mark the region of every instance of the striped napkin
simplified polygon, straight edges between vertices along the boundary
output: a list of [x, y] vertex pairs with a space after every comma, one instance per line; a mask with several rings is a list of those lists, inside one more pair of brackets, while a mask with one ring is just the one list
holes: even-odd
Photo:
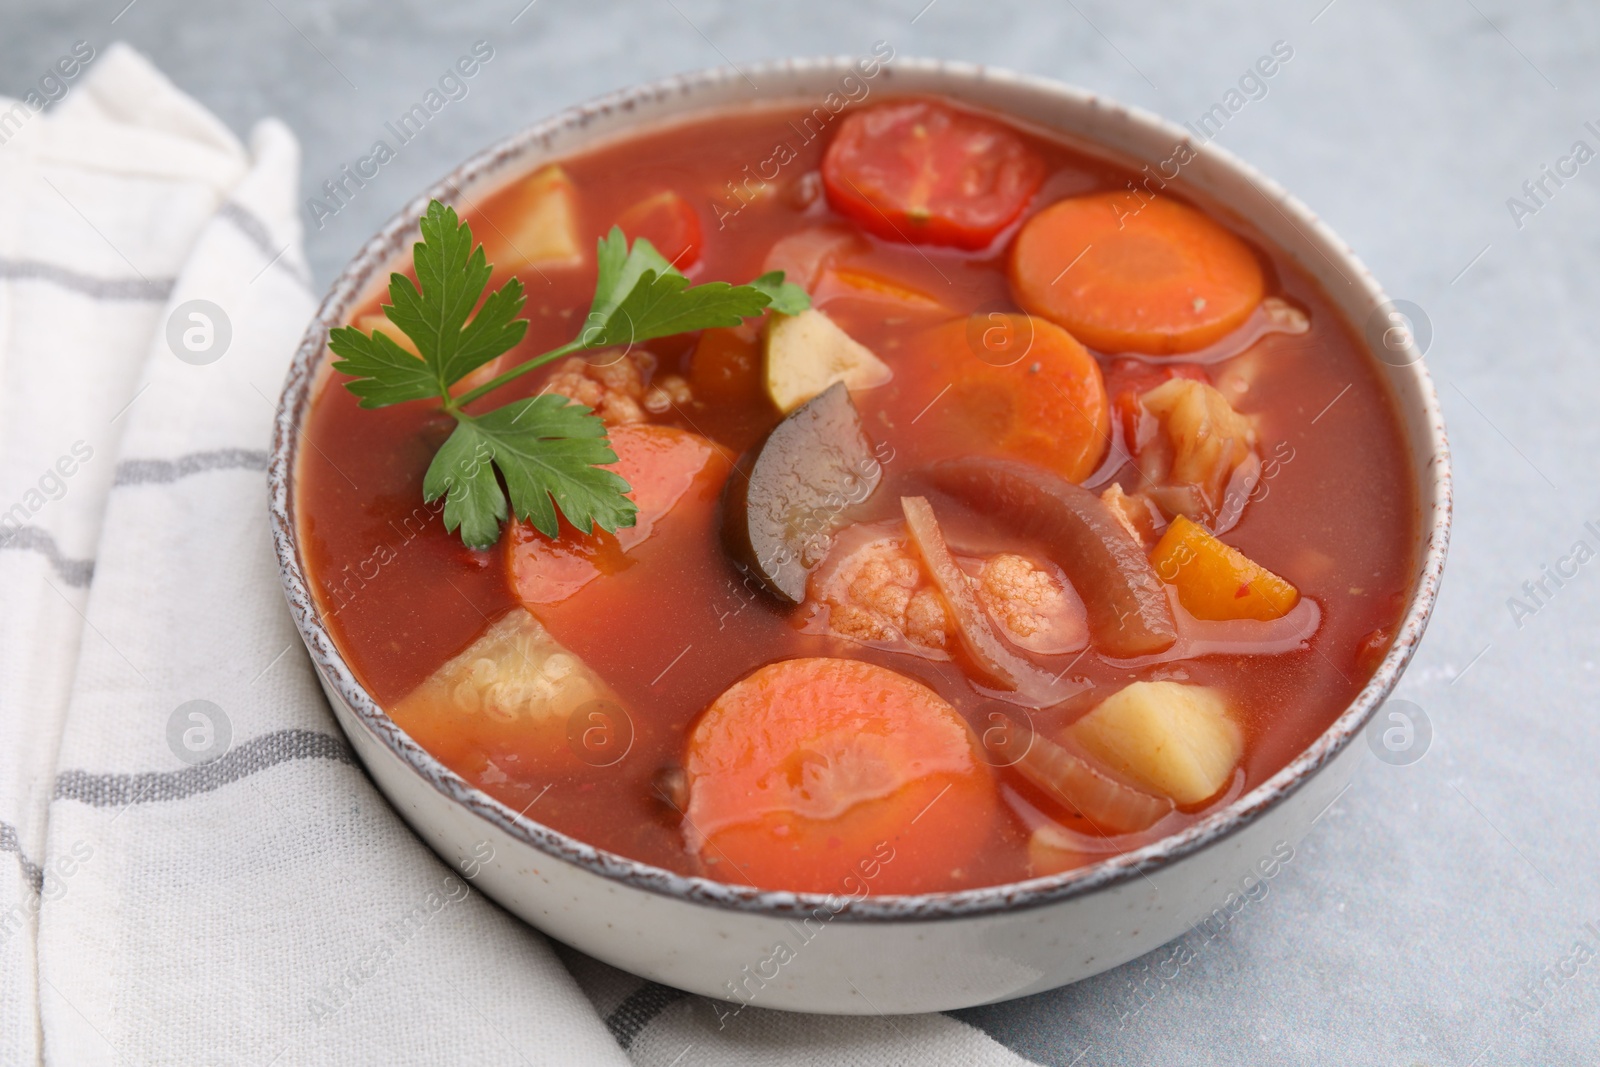
[[22, 1064], [649, 1064], [653, 1065], [1027, 1063], [980, 1031], [945, 1015], [892, 1019], [801, 1016], [750, 1009], [730, 1018], [707, 1001], [624, 974], [552, 943], [489, 903], [415, 838], [373, 788], [339, 735], [282, 601], [266, 520], [265, 445], [285, 366], [313, 307], [297, 224], [298, 145], [279, 122], [258, 123], [246, 146], [127, 47], [96, 53], [51, 112], [0, 107], [0, 479], [0, 885], [0, 1062]]

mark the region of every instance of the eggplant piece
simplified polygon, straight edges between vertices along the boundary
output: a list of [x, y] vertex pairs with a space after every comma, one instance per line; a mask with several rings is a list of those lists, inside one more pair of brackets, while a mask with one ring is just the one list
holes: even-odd
[[1165, 652], [1178, 640], [1177, 626], [1164, 588], [1140, 545], [1095, 494], [1041, 467], [1020, 461], [987, 457], [970, 457], [941, 462], [927, 469], [926, 475], [935, 487], [984, 513], [1016, 534], [1037, 541], [1073, 583], [1086, 605], [1090, 632], [1095, 645], [1115, 657], [1128, 658]]
[[824, 558], [844, 511], [870, 497], [882, 478], [882, 468], [863, 430], [860, 418], [844, 383], [836, 383], [789, 414], [755, 449], [742, 458], [724, 493], [723, 544], [738, 565], [756, 578], [772, 595], [792, 605], [804, 600], [808, 573]]

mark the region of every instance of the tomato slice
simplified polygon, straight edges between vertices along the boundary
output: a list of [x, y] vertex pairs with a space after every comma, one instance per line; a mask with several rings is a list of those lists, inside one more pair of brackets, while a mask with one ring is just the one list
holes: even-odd
[[829, 204], [873, 234], [889, 240], [982, 249], [1020, 215], [1044, 179], [1044, 164], [1016, 134], [986, 119], [933, 102], [909, 101], [884, 104], [847, 116], [823, 158], [822, 174]]
[[616, 222], [630, 239], [644, 237], [670, 262], [679, 270], [685, 270], [699, 259], [703, 243], [703, 233], [699, 217], [689, 202], [676, 192], [664, 191], [637, 202], [623, 212]]

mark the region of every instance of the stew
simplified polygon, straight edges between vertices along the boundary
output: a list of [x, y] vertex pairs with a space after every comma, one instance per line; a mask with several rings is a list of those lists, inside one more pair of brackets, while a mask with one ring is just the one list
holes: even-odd
[[[685, 874], [768, 888], [838, 893], [869, 868], [876, 893], [938, 892], [1015, 881], [1084, 865], [1178, 831], [1272, 775], [1320, 735], [1362, 687], [1391, 641], [1412, 583], [1418, 505], [1394, 403], [1359, 340], [1307, 274], [1245, 224], [1172, 183], [1153, 195], [1127, 169], [1016, 121], [939, 98], [908, 98], [849, 109], [821, 134], [802, 142], [800, 108], [741, 109], [629, 136], [542, 167], [461, 210], [497, 284], [520, 278], [528, 325], [513, 346], [448, 387], [468, 411], [531, 397], [581, 405], [604, 423], [586, 447], [625, 483], [630, 507], [617, 522], [575, 520], [558, 494], [538, 525], [514, 505], [478, 548], [425, 476], [458, 421], [437, 399], [360, 407], [344, 373], [325, 374], [305, 423], [294, 509], [319, 608], [350, 668], [399, 725], [458, 775], [532, 818], [603, 849]], [[614, 229], [666, 277], [737, 283], [778, 271], [809, 295], [707, 328], [581, 350], [497, 385], [507, 371], [580, 335], [596, 294], [598, 239]], [[350, 322], [420, 358], [377, 298]], [[772, 158], [775, 139], [787, 150], [774, 179], [750, 179], [747, 163]]]

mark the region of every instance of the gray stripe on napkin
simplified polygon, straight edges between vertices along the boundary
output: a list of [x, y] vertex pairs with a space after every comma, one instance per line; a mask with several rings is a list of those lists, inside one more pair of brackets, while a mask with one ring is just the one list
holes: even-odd
[[44, 872], [42, 868], [28, 859], [22, 849], [19, 836], [14, 826], [0, 819], [0, 852], [12, 852], [16, 854], [24, 875], [36, 894], [43, 890]]
[[232, 469], [265, 471], [269, 463], [269, 454], [262, 450], [228, 448], [187, 454], [173, 459], [131, 459], [119, 463], [114, 474], [113, 486], [174, 482], [181, 478], [206, 471]]
[[67, 770], [56, 777], [54, 799], [73, 799], [100, 808], [180, 799], [215, 789], [281, 763], [307, 759], [327, 759], [354, 765], [354, 756], [341, 738], [304, 729], [285, 729], [254, 737], [209, 762], [170, 772], [114, 773], [99, 774], [80, 770]]
[[265, 224], [240, 204], [231, 200], [223, 203], [217, 212], [218, 216], [228, 220], [268, 258], [273, 258], [277, 250], [273, 248], [269, 232]]
[[0, 550], [35, 551], [47, 558], [62, 582], [70, 586], [82, 588], [89, 585], [93, 577], [94, 559], [76, 559], [65, 556], [50, 533], [41, 527], [26, 525], [7, 530], [0, 525]]
[[144, 301], [161, 302], [169, 297], [176, 283], [175, 278], [104, 278], [81, 273], [56, 265], [38, 261], [0, 257], [0, 279], [45, 281], [99, 300]]
[[277, 263], [298, 282], [309, 285], [309, 278], [303, 277], [297, 268], [281, 259], [289, 245], [274, 249], [269, 228], [256, 216], [243, 206], [233, 201], [225, 201], [218, 210], [218, 216], [227, 220], [260, 251], [270, 265]]
[[687, 994], [680, 990], [653, 982], [646, 981], [640, 988], [630, 995], [606, 1017], [605, 1024], [623, 1050], [628, 1050], [638, 1035], [668, 1007], [684, 998]]

